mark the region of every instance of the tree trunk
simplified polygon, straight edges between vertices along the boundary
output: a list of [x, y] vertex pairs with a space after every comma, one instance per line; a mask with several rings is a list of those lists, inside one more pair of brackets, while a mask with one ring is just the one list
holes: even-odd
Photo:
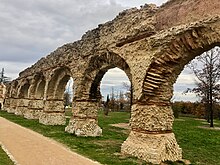
[[[210, 110], [209, 108], [210, 112], [209, 110], [210, 114], [210, 127], [214, 127], [213, 120], [213, 97], [212, 99], [213, 91], [213, 59], [214, 58], [210, 58], [210, 65], [209, 80], [209, 94], [210, 100], [209, 98]], [[212, 57], [212, 55], [210, 56]]]

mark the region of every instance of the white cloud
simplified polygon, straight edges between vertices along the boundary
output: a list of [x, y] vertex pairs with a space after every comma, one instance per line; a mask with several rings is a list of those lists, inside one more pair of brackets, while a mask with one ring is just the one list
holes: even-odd
[[171, 100], [174, 101], [187, 101], [194, 102], [199, 100], [200, 98], [195, 95], [197, 94], [193, 93], [190, 93], [184, 94], [181, 92], [177, 92], [175, 91]]
[[18, 70], [22, 71], [23, 70], [31, 65], [31, 63], [14, 62], [12, 61], [13, 62], [4, 61], [0, 61], [0, 68], [1, 66], [0, 71], [3, 68], [5, 68], [5, 76], [10, 77], [12, 79], [14, 79], [18, 77], [19, 75], [17, 74], [19, 74]]
[[166, 2], [168, 0], [121, 0], [116, 2], [124, 6], [133, 7], [138, 7], [147, 3], [148, 4], [157, 4], [155, 5], [159, 6]]
[[127, 90], [123, 85], [123, 83], [126, 83], [130, 85], [130, 82], [125, 72], [118, 68], [114, 68], [109, 70], [108, 71], [104, 76], [102, 79], [100, 89], [101, 87], [101, 92], [103, 96], [107, 96], [106, 95], [111, 93], [112, 89], [113, 88], [114, 88], [114, 92], [116, 93], [121, 91], [126, 92]]

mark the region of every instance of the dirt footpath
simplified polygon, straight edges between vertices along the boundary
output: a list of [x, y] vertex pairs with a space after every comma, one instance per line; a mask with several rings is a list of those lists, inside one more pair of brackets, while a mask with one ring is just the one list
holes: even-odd
[[9, 153], [19, 165], [98, 165], [99, 163], [93, 161], [80, 155], [73, 152], [66, 148], [61, 144], [55, 141], [45, 137], [35, 132], [11, 122], [1, 117], [0, 118], [0, 142], [3, 146]]

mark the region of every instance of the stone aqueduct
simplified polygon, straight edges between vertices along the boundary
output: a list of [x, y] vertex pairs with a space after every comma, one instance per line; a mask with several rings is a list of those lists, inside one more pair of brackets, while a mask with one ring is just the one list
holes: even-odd
[[220, 0], [172, 0], [159, 7], [152, 5], [145, 5], [139, 9], [134, 8], [121, 12], [115, 19], [104, 24], [99, 25], [96, 29], [89, 31], [78, 41], [64, 45], [22, 72], [17, 79], [13, 80], [8, 86], [4, 108], [10, 113], [21, 115], [29, 119], [39, 119], [39, 122], [48, 125], [61, 125], [66, 123], [64, 114], [63, 101], [63, 96], [65, 85], [71, 76], [74, 81], [73, 115], [65, 130], [78, 136], [100, 136], [103, 130], [98, 126], [97, 115], [97, 108], [100, 97], [100, 82], [104, 74], [110, 69], [116, 67], [121, 69], [126, 73], [132, 84], [133, 88], [133, 102], [130, 123], [131, 127], [131, 131], [126, 141], [122, 144], [121, 151], [122, 153], [131, 155], [156, 164], [166, 160], [176, 161], [182, 158], [182, 151], [176, 141], [172, 128], [174, 118], [170, 104], [170, 100], [173, 94], [173, 85], [186, 64], [204, 51], [208, 50], [216, 46], [220, 46]]

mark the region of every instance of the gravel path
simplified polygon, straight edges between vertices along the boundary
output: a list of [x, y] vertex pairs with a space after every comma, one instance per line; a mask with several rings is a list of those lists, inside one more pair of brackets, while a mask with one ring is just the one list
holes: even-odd
[[0, 142], [8, 153], [11, 158], [19, 165], [96, 165], [100, 164], [71, 151], [62, 145], [55, 141], [45, 137], [33, 131], [26, 128], [20, 126], [5, 119], [0, 116]]

